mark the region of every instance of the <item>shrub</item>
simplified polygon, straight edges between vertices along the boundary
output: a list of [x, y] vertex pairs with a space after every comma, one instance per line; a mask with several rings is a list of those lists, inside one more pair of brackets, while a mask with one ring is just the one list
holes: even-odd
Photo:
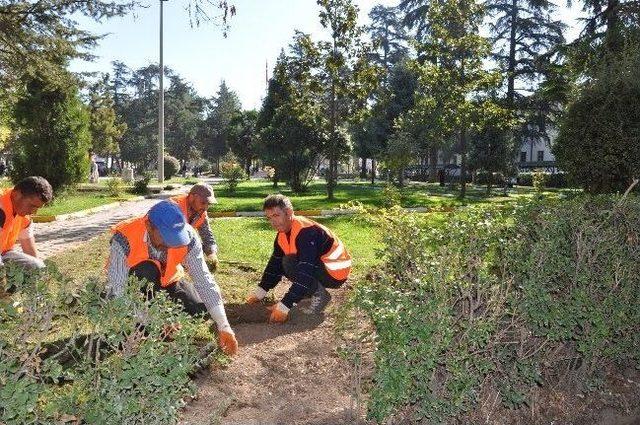
[[640, 302], [640, 236], [640, 203], [638, 199], [580, 197], [572, 200], [535, 202], [505, 206], [479, 206], [466, 209], [439, 222], [393, 209], [370, 217], [381, 228], [385, 243], [384, 266], [375, 272], [371, 281], [357, 285], [351, 302], [369, 315], [376, 329], [375, 375], [369, 408], [369, 416], [381, 421], [402, 412], [401, 422], [440, 423], [460, 418], [467, 411], [488, 401], [481, 399], [481, 394], [498, 394], [503, 406], [514, 409], [528, 402], [532, 389], [544, 385], [565, 388], [578, 385], [578, 390], [587, 390], [607, 364], [618, 363], [640, 366], [640, 312], [637, 307]]
[[12, 156], [10, 174], [12, 181], [16, 182], [30, 175], [38, 175], [47, 178], [56, 193], [62, 189], [85, 180], [89, 172], [89, 162], [88, 151], [91, 141], [89, 126], [89, 115], [79, 98], [77, 86], [60, 87], [34, 78], [26, 82], [26, 95], [17, 102], [15, 112], [15, 131], [17, 138], [10, 148]]
[[638, 164], [640, 164], [640, 102], [640, 52], [637, 43], [631, 43], [621, 52], [609, 52], [594, 71], [594, 78], [588, 79], [583, 85], [577, 97], [567, 108], [560, 126], [558, 136], [553, 145], [553, 150], [560, 168], [568, 172], [574, 181], [591, 193], [602, 193], [624, 191], [638, 175]]
[[236, 188], [240, 181], [246, 179], [247, 177], [242, 166], [238, 162], [236, 157], [230, 152], [222, 158], [221, 167], [221, 173], [229, 190], [229, 192], [234, 193]]
[[[567, 180], [566, 173], [550, 173], [544, 172], [544, 186], [551, 188], [564, 188], [569, 186]], [[523, 186], [533, 186], [533, 173], [527, 172], [523, 172], [518, 174], [517, 179], [517, 184]]]
[[545, 180], [546, 176], [543, 172], [537, 171], [532, 173], [532, 181], [534, 189], [538, 192], [542, 192], [544, 190], [545, 184]]
[[141, 195], [145, 195], [149, 193], [149, 188], [148, 186], [151, 179], [151, 175], [149, 173], [145, 173], [145, 174], [134, 181], [133, 190], [132, 188], [133, 193]]
[[119, 177], [113, 176], [107, 180], [107, 187], [109, 195], [113, 197], [120, 197], [124, 190], [124, 184], [123, 179]]
[[[113, 300], [105, 300], [100, 295], [102, 288], [91, 278], [80, 288], [76, 288], [64, 277], [53, 271], [35, 276], [14, 268], [8, 270], [9, 281], [19, 289], [11, 298], [0, 300], [0, 356], [2, 363], [0, 370], [0, 422], [8, 424], [77, 422], [82, 423], [175, 423], [183, 397], [194, 394], [194, 387], [188, 375], [209, 359], [203, 357], [215, 347], [214, 343], [206, 344], [212, 337], [201, 332], [202, 323], [187, 316], [162, 294], [148, 302], [138, 288], [139, 282], [132, 283], [123, 297]], [[175, 325], [169, 332], [168, 324]]]
[[174, 157], [169, 155], [164, 155], [164, 173], [166, 179], [170, 179], [178, 173], [180, 169], [180, 163], [178, 159]]

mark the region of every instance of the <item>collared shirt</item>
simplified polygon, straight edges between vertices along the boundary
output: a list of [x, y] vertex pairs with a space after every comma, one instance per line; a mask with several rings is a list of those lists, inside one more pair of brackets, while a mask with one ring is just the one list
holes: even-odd
[[[194, 286], [212, 318], [216, 321], [219, 330], [230, 330], [224, 309], [220, 288], [206, 266], [202, 245], [192, 226], [187, 226], [190, 238], [190, 242], [187, 248], [187, 253], [182, 263], [186, 271], [191, 277]], [[127, 239], [121, 233], [115, 233], [111, 240], [111, 246], [107, 274], [108, 278], [107, 297], [117, 297], [123, 294], [129, 275], [129, 267], [126, 260], [130, 249]], [[144, 240], [148, 247], [150, 258], [162, 262], [166, 262], [167, 251], [156, 249], [150, 242], [149, 235], [145, 231]]]

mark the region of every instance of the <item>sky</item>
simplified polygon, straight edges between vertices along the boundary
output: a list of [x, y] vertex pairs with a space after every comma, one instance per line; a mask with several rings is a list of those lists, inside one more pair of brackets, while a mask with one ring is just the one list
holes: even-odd
[[[296, 29], [310, 34], [315, 39], [326, 38], [328, 32], [319, 24], [317, 0], [231, 0], [238, 13], [230, 20], [230, 29], [225, 39], [221, 29], [210, 23], [204, 23], [197, 27], [191, 28], [187, 10], [188, 0], [169, 0], [164, 3], [164, 35], [163, 48], [164, 64], [193, 85], [200, 96], [214, 97], [222, 80], [238, 95], [245, 109], [258, 109], [266, 92], [265, 71], [271, 72], [280, 51], [288, 46]], [[83, 18], [78, 20], [82, 28], [105, 36], [91, 53], [98, 57], [92, 62], [76, 60], [71, 63], [71, 70], [77, 72], [111, 72], [111, 61], [120, 60], [132, 69], [137, 69], [159, 61], [159, 2], [150, 2], [147, 7], [136, 9], [135, 13], [97, 23]], [[368, 24], [368, 12], [377, 4], [396, 6], [399, 0], [353, 0], [360, 10], [359, 19], [361, 24]], [[570, 27], [566, 38], [573, 39], [579, 31], [575, 19], [580, 13], [575, 5], [572, 9], [562, 8], [559, 12], [561, 17]]]

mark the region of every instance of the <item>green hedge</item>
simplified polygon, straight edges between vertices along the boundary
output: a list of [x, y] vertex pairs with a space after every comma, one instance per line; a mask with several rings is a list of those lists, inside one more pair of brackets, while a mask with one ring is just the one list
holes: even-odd
[[516, 408], [527, 402], [532, 388], [570, 379], [586, 391], [601, 379], [600, 373], [610, 363], [629, 363], [638, 365], [640, 341], [640, 203], [637, 198], [626, 199], [585, 197], [566, 201], [541, 201], [504, 207], [482, 206], [466, 209], [438, 223], [420, 216], [391, 209], [371, 218], [380, 226], [386, 240], [385, 264], [371, 280], [356, 287], [351, 301], [370, 316], [376, 329], [375, 370], [368, 415], [378, 421], [394, 418], [403, 422], [441, 423], [458, 419], [482, 402], [480, 394], [499, 394], [503, 407]]
[[[566, 174], [564, 173], [544, 173], [544, 179], [545, 187], [556, 188], [562, 188], [569, 187]], [[533, 173], [529, 172], [523, 172], [518, 174], [517, 179], [517, 184], [523, 186], [533, 186]]]
[[[0, 298], [0, 423], [6, 424], [79, 422], [84, 423], [147, 423], [152, 424], [175, 423], [179, 407], [184, 405], [183, 398], [193, 394], [195, 389], [189, 375], [209, 360], [209, 354], [217, 347], [203, 322], [187, 317], [178, 306], [161, 294], [150, 302], [145, 301], [136, 281], [122, 298], [106, 301], [100, 295], [102, 288], [95, 280], [89, 280], [79, 291], [63, 276], [51, 269], [40, 276], [25, 275], [19, 268], [8, 268], [9, 282], [19, 289], [12, 296]], [[168, 332], [170, 324], [180, 324], [172, 332]]]

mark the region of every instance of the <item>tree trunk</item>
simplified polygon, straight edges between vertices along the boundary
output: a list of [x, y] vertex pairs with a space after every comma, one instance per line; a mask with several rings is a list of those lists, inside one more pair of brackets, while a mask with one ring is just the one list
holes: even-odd
[[437, 156], [438, 152], [436, 147], [431, 147], [429, 150], [429, 181], [431, 182], [435, 182], [438, 180], [437, 171]]
[[360, 174], [360, 178], [361, 178], [365, 179], [367, 176], [367, 171], [366, 162], [367, 158], [363, 157], [361, 159], [362, 161]]
[[511, 0], [511, 21], [509, 45], [509, 53], [507, 77], [507, 100], [509, 108], [513, 108], [515, 99], [515, 77], [516, 55], [517, 32], [518, 20], [518, 0]]
[[466, 171], [467, 173], [466, 154], [467, 132], [466, 128], [462, 128], [460, 132], [460, 152], [461, 156], [460, 179], [460, 198], [464, 199], [466, 192]]
[[372, 158], [371, 178], [371, 183], [372, 185], [375, 184], [376, 170], [376, 163], [375, 159]]

